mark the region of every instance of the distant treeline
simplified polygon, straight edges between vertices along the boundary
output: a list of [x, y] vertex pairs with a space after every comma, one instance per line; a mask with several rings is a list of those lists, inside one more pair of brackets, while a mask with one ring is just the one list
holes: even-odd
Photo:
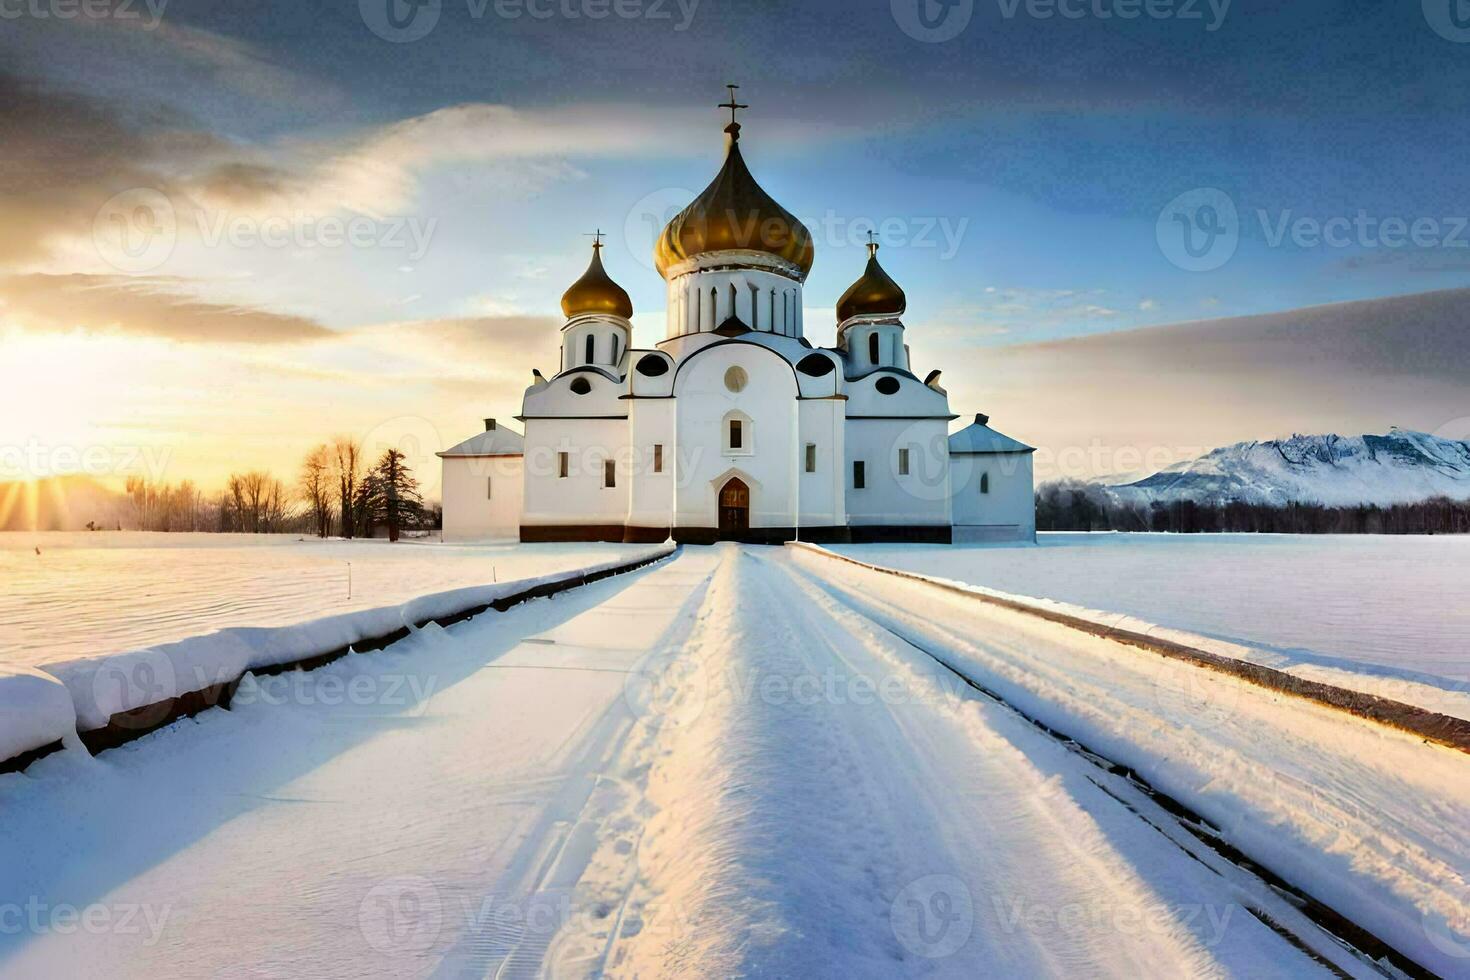
[[132, 508], [131, 523], [138, 530], [267, 533], [311, 533], [319, 536], [372, 537], [379, 528], [395, 541], [403, 530], [440, 528], [443, 509], [423, 503], [418, 481], [397, 449], [386, 449], [371, 465], [364, 460], [362, 446], [352, 439], [342, 438], [317, 446], [306, 455], [294, 485], [288, 485], [267, 471], [231, 474], [223, 490], [209, 497], [187, 480], [177, 485], [129, 477], [126, 489]]
[[1272, 505], [1237, 502], [1215, 505], [1190, 501], [1141, 503], [1121, 501], [1094, 486], [1085, 484], [1049, 484], [1036, 493], [1038, 530], [1067, 531], [1142, 531], [1184, 533], [1393, 534], [1470, 534], [1470, 501], [1440, 497], [1417, 503], [1385, 506], [1365, 505], [1338, 507], [1299, 503]]

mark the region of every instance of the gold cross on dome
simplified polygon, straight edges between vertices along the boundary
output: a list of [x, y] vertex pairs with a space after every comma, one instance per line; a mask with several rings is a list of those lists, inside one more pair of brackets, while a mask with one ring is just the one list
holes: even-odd
[[731, 109], [731, 125], [738, 125], [736, 114], [738, 110], [750, 107], [745, 104], [741, 104], [736, 101], [736, 92], [740, 86], [733, 84], [727, 84], [726, 86], [729, 91], [729, 102], [722, 104], [718, 107]]
[[595, 250], [599, 250], [603, 247], [602, 242], [603, 233], [599, 229], [592, 233], [587, 235], [586, 237], [593, 237], [594, 241], [593, 246]]

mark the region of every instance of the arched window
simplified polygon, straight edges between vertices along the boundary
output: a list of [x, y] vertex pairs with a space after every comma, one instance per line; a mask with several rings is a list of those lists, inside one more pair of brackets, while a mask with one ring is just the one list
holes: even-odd
[[693, 314], [686, 326], [686, 332], [698, 332], [700, 328], [700, 324], [702, 315], [701, 292], [696, 289], [693, 294], [694, 298], [693, 310]]
[[[760, 330], [758, 303], [758, 299], [759, 289], [753, 284], [750, 285], [751, 301], [751, 327], [756, 330]], [[767, 330], [771, 329], [768, 323]]]
[[729, 284], [729, 306], [728, 317], [737, 317], [737, 291], [736, 286], [733, 282]]
[[595, 337], [590, 334], [585, 337], [585, 364], [591, 364], [594, 362], [595, 342]]
[[720, 321], [718, 313], [718, 293], [716, 288], [712, 286], [710, 290], [710, 308], [709, 329], [711, 331], [717, 327]]
[[742, 412], [733, 411], [726, 414], [721, 423], [721, 444], [725, 455], [753, 455], [754, 435], [752, 420]]
[[619, 338], [615, 333], [611, 338], [611, 365], [616, 366], [619, 362]]
[[878, 333], [874, 332], [869, 335], [868, 342], [869, 360], [875, 366], [879, 364], [880, 353], [879, 348], [880, 342]]
[[979, 488], [981, 494], [987, 494], [990, 492], [989, 485], [989, 476], [988, 472], [983, 472], [980, 479]]

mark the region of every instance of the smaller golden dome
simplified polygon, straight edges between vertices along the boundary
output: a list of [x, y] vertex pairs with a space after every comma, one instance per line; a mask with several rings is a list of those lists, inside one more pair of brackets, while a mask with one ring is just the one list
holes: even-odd
[[630, 320], [634, 308], [626, 291], [611, 279], [605, 271], [600, 258], [600, 252], [603, 246], [599, 240], [594, 242], [592, 259], [585, 273], [567, 289], [562, 298], [561, 303], [564, 314], [567, 318], [588, 314], [608, 314]]
[[836, 309], [839, 324], [856, 315], [900, 315], [906, 310], [906, 297], [904, 292], [881, 267], [876, 257], [879, 246], [876, 242], [869, 242], [869, 258], [863, 275], [847, 289], [838, 302]]

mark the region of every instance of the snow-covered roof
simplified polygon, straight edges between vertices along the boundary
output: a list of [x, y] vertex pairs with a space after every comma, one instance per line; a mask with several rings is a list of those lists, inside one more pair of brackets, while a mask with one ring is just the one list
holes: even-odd
[[949, 450], [951, 454], [1020, 453], [1034, 452], [1033, 448], [1026, 445], [989, 427], [988, 416], [977, 414], [975, 423], [949, 436]]
[[440, 457], [510, 456], [523, 455], [524, 449], [524, 441], [522, 435], [488, 420], [486, 430], [467, 440], [445, 451], [435, 454]]

